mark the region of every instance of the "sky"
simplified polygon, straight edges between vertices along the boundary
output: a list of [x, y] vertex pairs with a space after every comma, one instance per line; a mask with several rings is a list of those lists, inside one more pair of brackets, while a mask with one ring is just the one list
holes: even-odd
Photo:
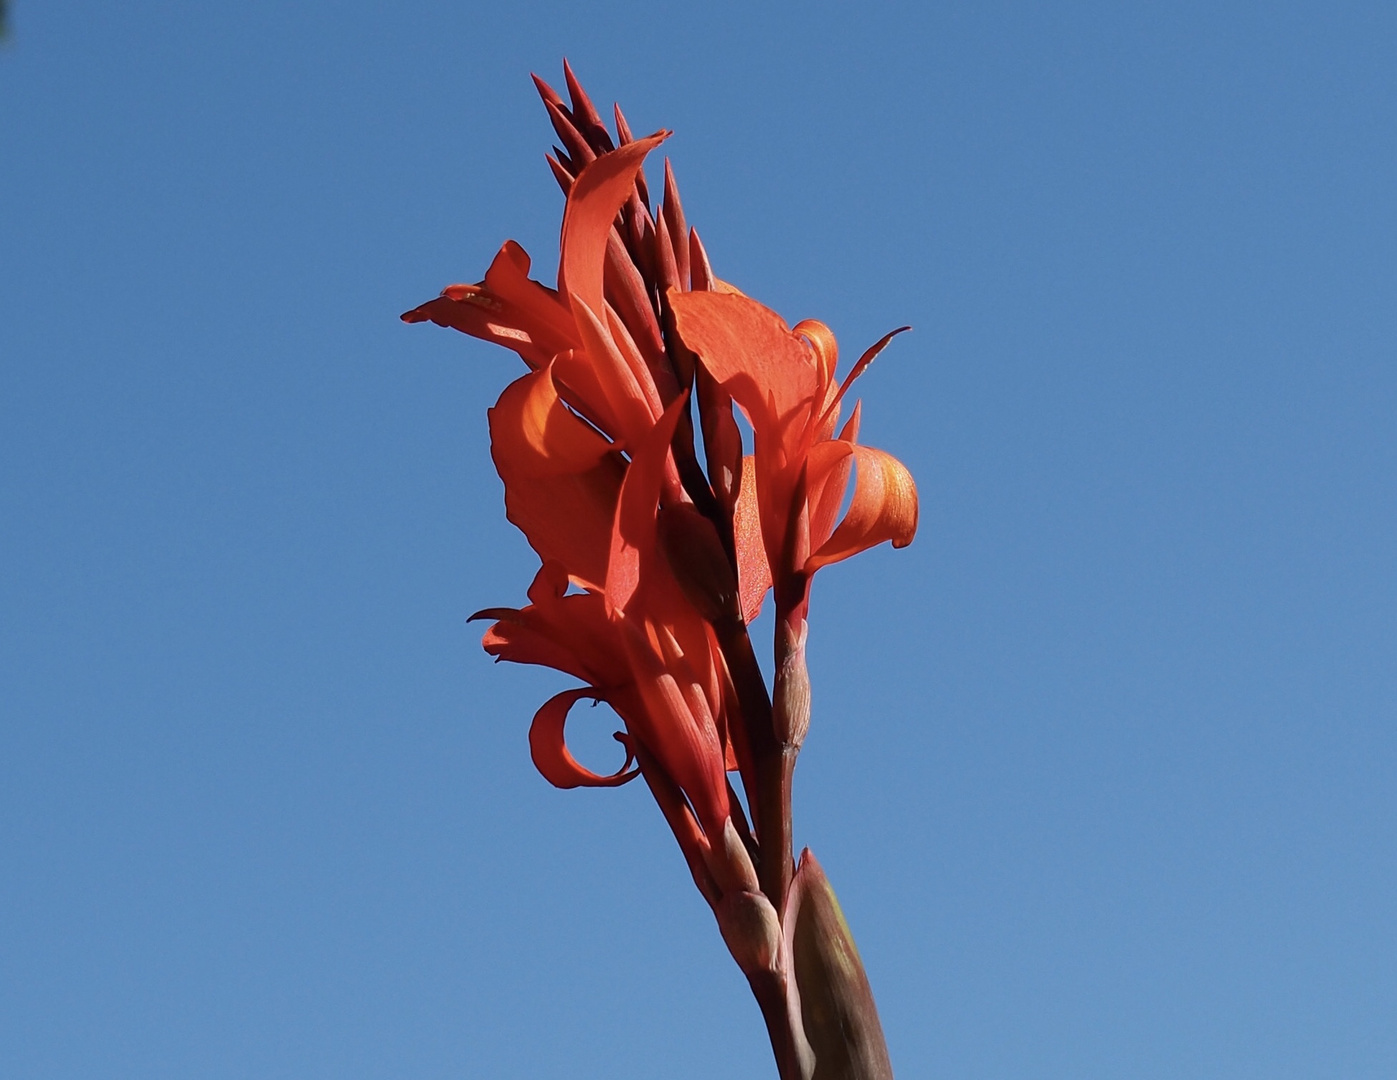
[[[11, 2], [0, 77], [0, 1075], [19, 1078], [772, 1077], [759, 1013], [646, 790], [555, 791], [529, 764], [528, 718], [568, 680], [548, 670], [492, 665], [467, 614], [521, 601], [537, 559], [506, 522], [484, 412], [521, 368], [515, 355], [397, 314], [483, 271], [504, 239], [519, 240], [551, 284], [562, 201], [543, 159], [553, 140], [529, 72], [560, 85], [564, 55], [602, 106], [620, 100], [635, 130], [674, 129], [665, 148], [717, 272], [786, 316], [826, 321], [852, 356], [893, 326], [912, 323], [861, 381], [864, 438], [908, 463], [922, 498], [918, 540], [821, 571], [811, 607], [814, 724], [797, 772], [796, 839], [824, 863], [858, 940], [899, 1076], [998, 1080], [1387, 1078], [1397, 1074], [1397, 337], [1397, 7], [1375, 3], [456, 4]], [[611, 715], [581, 711], [568, 730], [584, 761], [614, 768]]]

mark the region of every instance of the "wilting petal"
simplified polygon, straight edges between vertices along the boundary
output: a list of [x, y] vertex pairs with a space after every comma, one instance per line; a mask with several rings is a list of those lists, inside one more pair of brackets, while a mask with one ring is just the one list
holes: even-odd
[[564, 692], [554, 696], [537, 711], [530, 728], [529, 737], [532, 758], [540, 773], [556, 787], [567, 789], [581, 786], [612, 787], [624, 784], [638, 775], [638, 768], [632, 768], [633, 756], [628, 750], [625, 762], [613, 775], [599, 775], [576, 762], [566, 745], [564, 728], [570, 708], [581, 698], [598, 698], [597, 692], [589, 687]]
[[805, 572], [812, 573], [820, 567], [841, 560], [884, 541], [891, 541], [894, 547], [903, 547], [910, 543], [916, 531], [918, 515], [918, 503], [915, 485], [909, 471], [895, 457], [876, 449], [846, 442], [857, 466], [856, 486], [848, 512], [830, 537], [805, 562]]
[[567, 409], [559, 398], [549, 369], [524, 376], [508, 386], [489, 415], [493, 459], [505, 486], [506, 513], [545, 562], [557, 559], [577, 579], [598, 586], [605, 580], [612, 525], [625, 467], [608, 442]]

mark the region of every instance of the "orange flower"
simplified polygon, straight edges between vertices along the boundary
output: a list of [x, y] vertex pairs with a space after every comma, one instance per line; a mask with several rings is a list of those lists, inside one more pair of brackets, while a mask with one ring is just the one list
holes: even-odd
[[[732, 692], [711, 625], [695, 610], [659, 549], [658, 514], [661, 503], [688, 505], [671, 445], [682, 420], [688, 421], [688, 399], [661, 333], [660, 290], [688, 282], [688, 254], [682, 281], [672, 258], [676, 233], [706, 266], [696, 235], [686, 235], [670, 172], [659, 226], [639, 200], [642, 160], [668, 133], [660, 133], [596, 155], [552, 162], [566, 193], [557, 289], [529, 279], [530, 258], [515, 242], [505, 243], [480, 284], [455, 285], [402, 317], [406, 322], [432, 321], [513, 349], [532, 370], [508, 386], [489, 415], [492, 455], [504, 485], [507, 514], [544, 562], [523, 609], [492, 609], [477, 614], [496, 619], [483, 644], [497, 658], [549, 666], [583, 679], [587, 688], [558, 694], [538, 710], [529, 735], [534, 762], [546, 779], [560, 787], [615, 785], [635, 777], [638, 759], [706, 891], [716, 901], [723, 888], [755, 886], [754, 870], [734, 827], [726, 772], [736, 761], [728, 725]], [[569, 708], [584, 697], [608, 702], [625, 723], [626, 764], [614, 774], [600, 775], [579, 765], [567, 749], [563, 731]], [[545, 102], [566, 132], [585, 119], [585, 111], [563, 114], [545, 86]], [[620, 239], [628, 219], [647, 241], [648, 260]]]
[[[809, 319], [790, 329], [778, 315], [752, 299], [737, 293], [697, 292], [670, 296], [679, 334], [720, 387], [740, 406], [753, 427], [754, 453], [746, 462], [736, 510], [740, 552], [756, 578], [776, 581], [779, 600], [793, 606], [802, 602], [816, 569], [888, 540], [898, 548], [911, 543], [917, 527], [918, 505], [915, 484], [905, 466], [886, 452], [858, 444], [859, 407], [835, 437], [842, 400], [851, 385], [900, 329], [887, 335], [864, 354], [840, 384], [834, 381], [838, 346], [826, 325]], [[848, 512], [838, 520], [852, 465], [858, 472]]]
[[[542, 560], [523, 608], [491, 608], [471, 616], [493, 620], [482, 644], [497, 659], [552, 667], [584, 684], [551, 697], [535, 714], [528, 738], [539, 773], [557, 787], [616, 786], [641, 775], [650, 787], [764, 1012], [783, 1077], [810, 1076], [812, 1046], [882, 1045], [877, 1019], [850, 941], [822, 928], [811, 944], [793, 925], [800, 911], [809, 927], [838, 910], [816, 864], [806, 859], [793, 883], [790, 779], [810, 713], [803, 649], [810, 580], [815, 570], [886, 540], [905, 547], [918, 524], [916, 488], [900, 461], [858, 442], [859, 409], [839, 428], [842, 398], [893, 335], [886, 335], [836, 383], [837, 348], [828, 327], [810, 320], [789, 328], [778, 315], [714, 277], [698, 235], [687, 225], [667, 161], [663, 201], [652, 214], [642, 162], [669, 133], [634, 140], [618, 108], [615, 142], [565, 64], [571, 107], [539, 80], [537, 84], [563, 147], [547, 160], [566, 196], [556, 288], [529, 279], [530, 257], [512, 240], [503, 245], [480, 283], [454, 286], [401, 317], [451, 327], [515, 351], [530, 370], [507, 386], [489, 413], [492, 458], [504, 485], [506, 513]], [[609, 775], [588, 770], [569, 753], [564, 731], [571, 707], [583, 699], [607, 702], [624, 724], [625, 762]], [[841, 978], [868, 998], [853, 1013], [840, 1007], [816, 1023], [807, 1042], [793, 966], [798, 951], [818, 973], [835, 956]], [[777, 616], [775, 693], [769, 696], [746, 630], [774, 582]], [[755, 444], [745, 456], [733, 403], [750, 421]], [[727, 774], [739, 768], [753, 827]], [[696, 459], [695, 404], [707, 470]], [[847, 510], [840, 516], [851, 474], [857, 477]], [[860, 1009], [874, 1019], [845, 1024]]]

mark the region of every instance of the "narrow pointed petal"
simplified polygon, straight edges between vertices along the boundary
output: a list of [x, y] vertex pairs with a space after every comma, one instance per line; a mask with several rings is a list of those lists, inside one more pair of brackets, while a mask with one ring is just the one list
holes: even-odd
[[832, 410], [843, 398], [856, 379], [864, 373], [874, 360], [895, 336], [911, 330], [912, 326], [902, 326], [886, 334], [862, 354], [841, 384], [830, 406]]
[[593, 161], [579, 173], [569, 194], [563, 222], [559, 274], [559, 291], [564, 295], [577, 295], [595, 312], [601, 312], [604, 300], [604, 269], [606, 249], [611, 229], [621, 208], [630, 199], [636, 175], [647, 153], [667, 137], [667, 131], [628, 144]]
[[638, 768], [632, 768], [633, 757], [628, 751], [625, 762], [614, 774], [600, 775], [579, 764], [567, 748], [565, 737], [565, 725], [570, 710], [576, 702], [585, 698], [598, 699], [598, 693], [590, 687], [562, 692], [549, 699], [536, 713], [530, 728], [529, 737], [532, 760], [543, 777], [556, 787], [564, 789], [579, 787], [616, 787], [634, 779], [639, 773]]
[[758, 616], [765, 597], [772, 586], [772, 575], [763, 539], [760, 512], [757, 503], [757, 488], [755, 458], [749, 454], [743, 460], [743, 473], [733, 514], [733, 532], [738, 564], [740, 604], [745, 622], [750, 623]]
[[830, 537], [805, 561], [805, 572], [812, 573], [820, 567], [843, 559], [885, 541], [891, 541], [894, 547], [904, 547], [911, 543], [916, 531], [918, 516], [918, 500], [914, 481], [905, 466], [891, 455], [876, 449], [855, 444], [848, 445], [857, 469], [855, 490], [848, 512]]
[[623, 612], [641, 585], [641, 566], [655, 554], [657, 540], [657, 511], [670, 443], [681, 412], [687, 403], [687, 397], [677, 397], [653, 429], [631, 449], [631, 459], [618, 500], [610, 541], [610, 552], [605, 581], [605, 593], [609, 607]]

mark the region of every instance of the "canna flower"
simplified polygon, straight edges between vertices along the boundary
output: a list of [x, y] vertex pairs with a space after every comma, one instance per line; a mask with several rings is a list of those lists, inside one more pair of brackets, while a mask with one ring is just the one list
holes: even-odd
[[[495, 659], [551, 667], [580, 681], [539, 707], [528, 730], [532, 759], [543, 777], [559, 788], [619, 786], [641, 776], [650, 788], [763, 1011], [783, 1078], [810, 1080], [817, 1056], [826, 1072], [841, 1060], [866, 1062], [848, 1075], [891, 1076], [871, 994], [831, 889], [811, 856], [792, 859], [791, 772], [810, 717], [804, 651], [810, 582], [815, 570], [885, 541], [905, 547], [917, 530], [917, 494], [908, 470], [891, 455], [858, 443], [859, 407], [840, 425], [843, 398], [897, 330], [866, 352], [840, 382], [834, 335], [820, 322], [794, 325], [714, 276], [698, 234], [687, 225], [668, 160], [661, 203], [652, 211], [643, 162], [670, 133], [635, 139], [617, 107], [615, 141], [565, 63], [570, 106], [540, 80], [535, 80], [562, 145], [547, 160], [566, 197], [555, 286], [532, 280], [530, 256], [514, 241], [504, 243], [479, 283], [454, 285], [401, 317], [407, 322], [432, 322], [511, 349], [527, 366], [489, 410], [491, 455], [504, 487], [506, 513], [541, 559], [523, 608], [491, 607], [471, 617], [491, 620], [482, 645]], [[572, 707], [582, 701], [605, 702], [620, 719], [624, 762], [612, 773], [594, 773], [568, 751], [565, 728]], [[746, 628], [774, 588], [778, 620], [774, 695], [768, 695]], [[752, 425], [753, 447], [745, 454], [734, 404]], [[739, 772], [747, 808], [728, 776]]]
[[[647, 209], [638, 209], [642, 161], [668, 134], [660, 132], [584, 160], [551, 161], [566, 193], [557, 288], [529, 279], [530, 258], [517, 243], [506, 242], [479, 284], [454, 286], [402, 316], [405, 322], [431, 321], [513, 349], [531, 370], [508, 386], [489, 415], [492, 455], [505, 489], [506, 515], [524, 534], [543, 562], [523, 609], [496, 608], [476, 613], [495, 620], [483, 643], [498, 659], [549, 666], [581, 679], [587, 686], [555, 696], [537, 712], [530, 730], [531, 755], [543, 776], [558, 787], [613, 786], [643, 774], [655, 791], [701, 887], [715, 904], [726, 890], [756, 889], [755, 872], [734, 820], [726, 773], [737, 761], [729, 725], [733, 693], [711, 626], [693, 606], [660, 549], [660, 504], [692, 505], [682, 486], [672, 442], [689, 403], [659, 329], [664, 309], [650, 301], [660, 283], [674, 289], [681, 277], [672, 265], [652, 286], [620, 238], [617, 217], [627, 205], [656, 254], [672, 253], [674, 231], [706, 262], [696, 236], [685, 235], [671, 172], [659, 232]], [[564, 731], [569, 708], [585, 698], [607, 702], [625, 724], [626, 762], [616, 773], [602, 776], [580, 766], [567, 749]], [[552, 92], [541, 86], [552, 114], [567, 130], [592, 107], [563, 115]]]
[[[898, 548], [911, 543], [917, 527], [918, 507], [915, 485], [908, 470], [891, 454], [857, 443], [860, 415], [858, 405], [836, 436], [842, 401], [852, 385], [894, 336], [909, 328], [892, 331], [864, 353], [843, 380], [836, 383], [837, 344], [825, 324], [809, 319], [790, 329], [776, 313], [741, 294], [692, 293], [671, 296], [680, 337], [701, 361], [718, 386], [740, 406], [753, 428], [754, 452], [745, 462], [738, 514], [757, 524], [744, 530], [746, 557], [763, 579], [774, 577], [779, 593], [794, 588], [803, 600], [814, 571], [888, 540]], [[839, 519], [852, 467], [856, 468], [855, 489], [847, 513]]]

